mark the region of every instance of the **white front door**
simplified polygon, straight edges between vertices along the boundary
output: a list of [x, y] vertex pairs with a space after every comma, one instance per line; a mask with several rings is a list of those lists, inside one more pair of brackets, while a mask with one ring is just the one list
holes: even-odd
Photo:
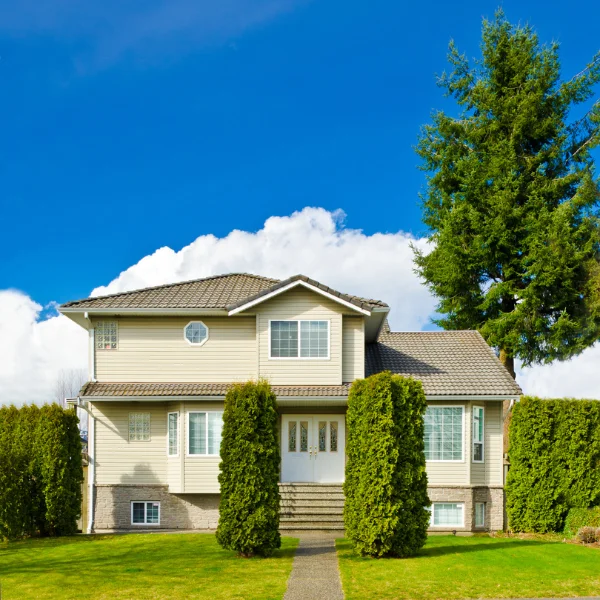
[[281, 478], [282, 482], [301, 482], [340, 483], [344, 481], [345, 456], [345, 416], [340, 414], [326, 415], [286, 415], [282, 416], [282, 469]]

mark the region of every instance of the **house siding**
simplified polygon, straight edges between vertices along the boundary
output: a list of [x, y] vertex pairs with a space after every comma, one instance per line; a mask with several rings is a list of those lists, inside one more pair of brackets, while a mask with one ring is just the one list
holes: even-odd
[[[118, 323], [118, 348], [114, 350], [96, 350], [95, 355], [96, 379], [101, 382], [198, 382], [225, 383], [235, 381], [243, 381], [257, 377], [256, 346], [256, 317], [198, 317], [144, 318], [115, 318]], [[201, 346], [192, 346], [184, 339], [184, 327], [192, 320], [200, 320], [209, 328], [209, 339]]]
[[[321, 295], [304, 288], [295, 288], [261, 304], [258, 314], [258, 343], [260, 376], [266, 378], [274, 385], [340, 385], [342, 381], [342, 316], [344, 309], [341, 305]], [[294, 319], [330, 320], [330, 359], [270, 359], [269, 354], [269, 320], [292, 320]]]
[[364, 318], [343, 316], [342, 349], [342, 381], [347, 384], [359, 378], [364, 378], [365, 356], [364, 329]]

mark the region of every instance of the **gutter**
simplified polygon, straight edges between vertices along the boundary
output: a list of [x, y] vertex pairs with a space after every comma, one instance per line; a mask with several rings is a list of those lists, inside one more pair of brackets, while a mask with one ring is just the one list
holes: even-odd
[[66, 401], [67, 404], [83, 410], [89, 415], [88, 424], [88, 484], [89, 488], [88, 497], [88, 515], [87, 534], [92, 534], [94, 525], [94, 503], [95, 481], [95, 418], [89, 407], [89, 402], [83, 402], [79, 396], [75, 398], [67, 398]]

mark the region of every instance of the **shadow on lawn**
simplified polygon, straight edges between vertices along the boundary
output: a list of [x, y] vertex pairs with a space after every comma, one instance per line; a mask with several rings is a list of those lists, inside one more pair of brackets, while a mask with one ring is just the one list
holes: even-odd
[[489, 551], [510, 548], [516, 549], [525, 546], [537, 546], [550, 544], [555, 542], [548, 542], [529, 540], [520, 540], [516, 541], [478, 543], [461, 545], [452, 545], [424, 548], [419, 553], [415, 558], [424, 558], [456, 554], [461, 554], [474, 552]]

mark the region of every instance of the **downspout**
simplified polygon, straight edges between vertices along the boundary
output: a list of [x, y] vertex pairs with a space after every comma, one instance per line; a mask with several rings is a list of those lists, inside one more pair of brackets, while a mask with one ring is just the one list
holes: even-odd
[[89, 534], [93, 532], [94, 518], [95, 462], [95, 419], [93, 414], [89, 407], [89, 402], [82, 402], [81, 397], [79, 396], [75, 398], [67, 398], [66, 403], [82, 410], [88, 414], [88, 484], [89, 488], [88, 497], [88, 516], [87, 533]]

